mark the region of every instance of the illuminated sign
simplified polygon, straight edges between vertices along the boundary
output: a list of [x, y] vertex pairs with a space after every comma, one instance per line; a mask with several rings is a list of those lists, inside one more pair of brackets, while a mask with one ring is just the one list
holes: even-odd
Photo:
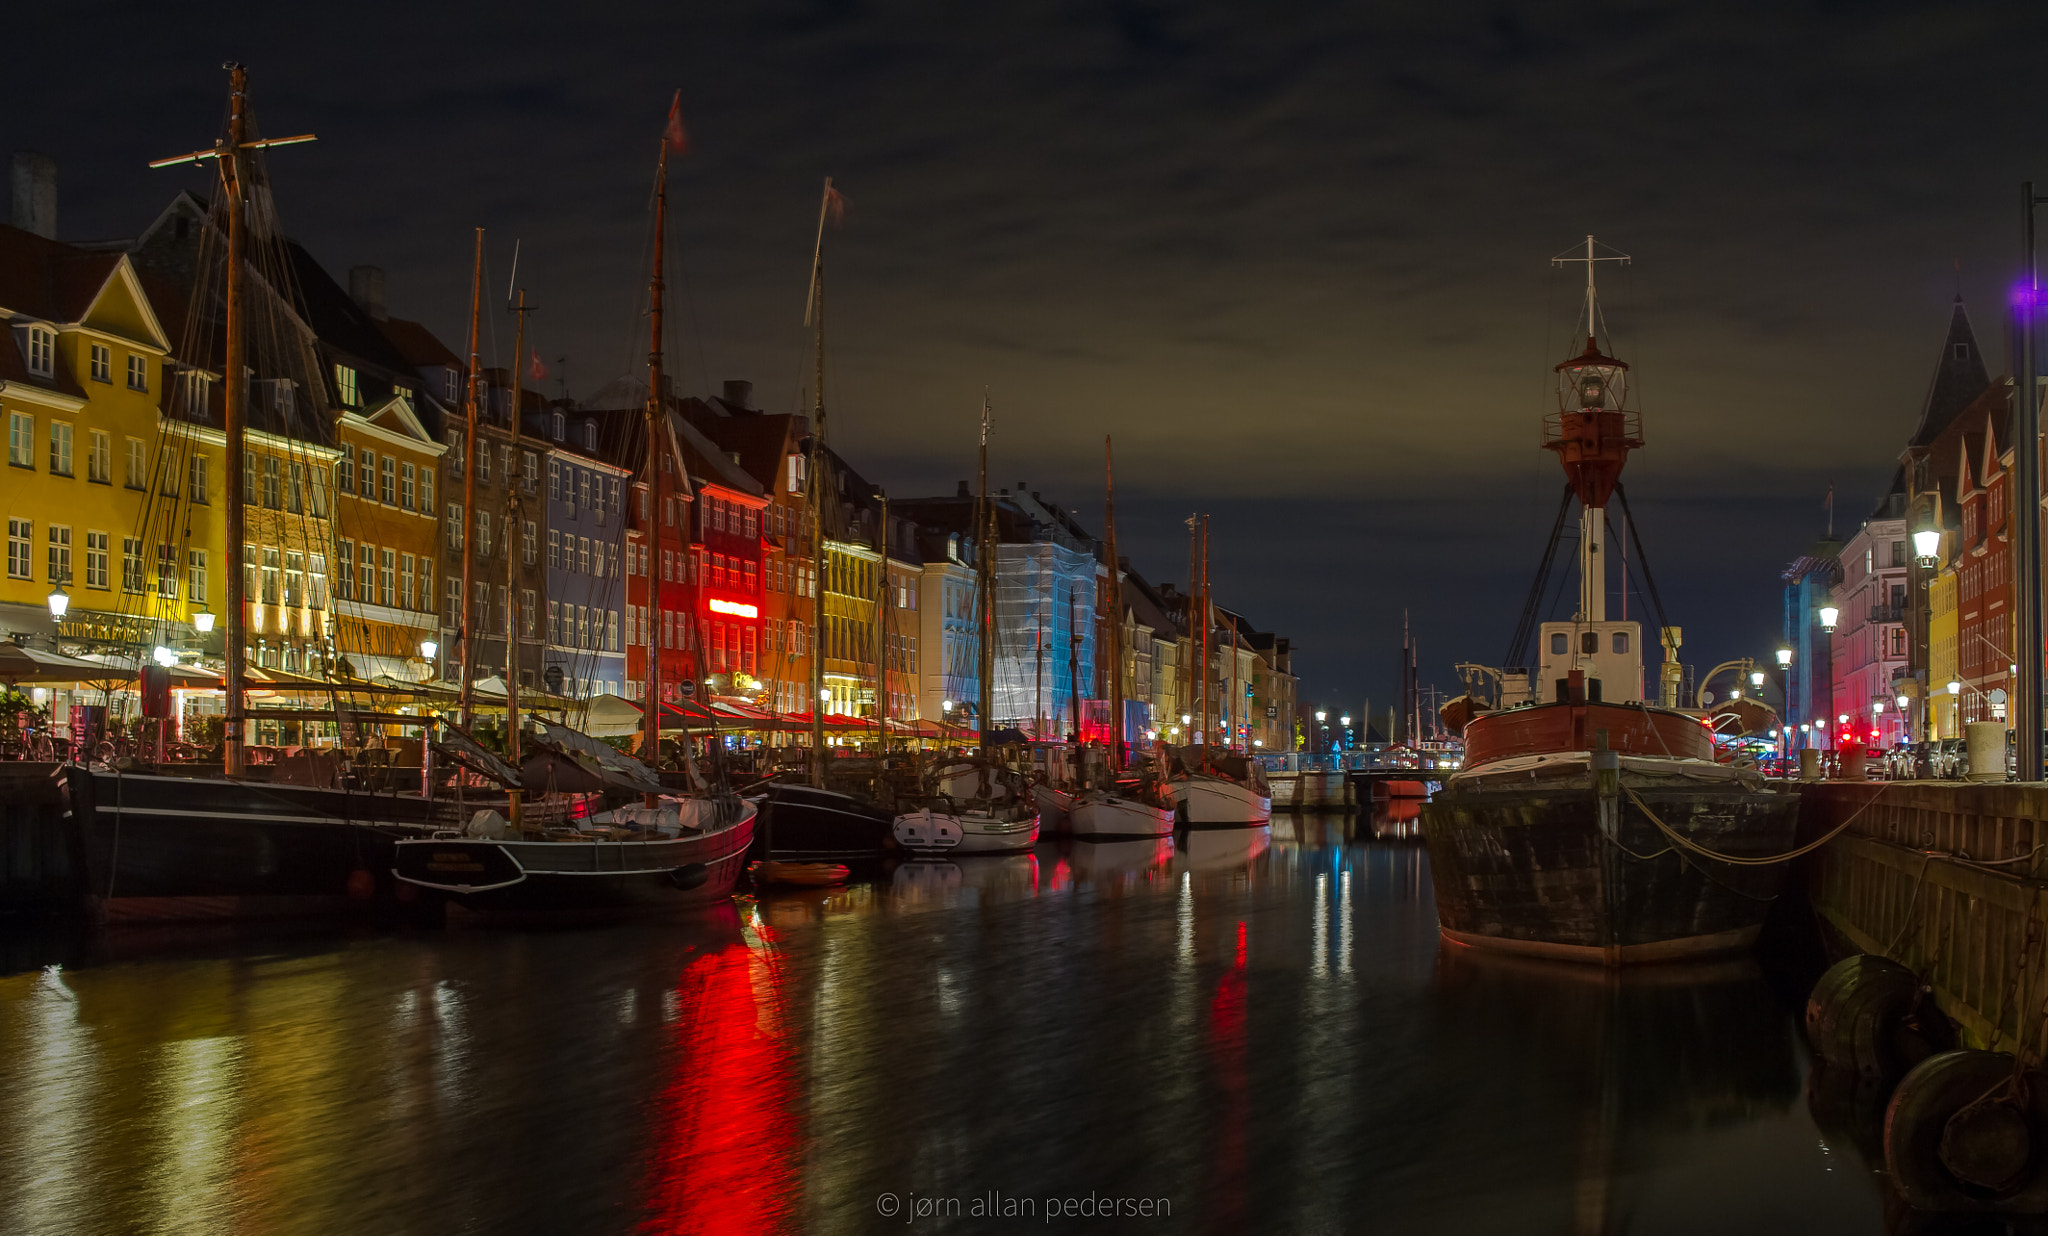
[[708, 605], [711, 611], [750, 619], [758, 617], [758, 609], [754, 604], [738, 603], [714, 598], [709, 600]]

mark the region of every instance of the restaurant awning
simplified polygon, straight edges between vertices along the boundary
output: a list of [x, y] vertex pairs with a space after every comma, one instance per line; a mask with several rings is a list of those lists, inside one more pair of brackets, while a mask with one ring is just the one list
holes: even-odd
[[108, 677], [107, 667], [99, 663], [68, 656], [60, 653], [20, 646], [10, 643], [0, 643], [0, 681], [11, 684], [53, 682], [93, 681]]

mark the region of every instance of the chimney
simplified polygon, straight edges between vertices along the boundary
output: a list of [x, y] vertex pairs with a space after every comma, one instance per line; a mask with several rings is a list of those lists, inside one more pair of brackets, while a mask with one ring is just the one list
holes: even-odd
[[724, 394], [723, 398], [726, 403], [741, 409], [750, 409], [752, 382], [744, 380], [726, 380], [723, 385]]
[[1024, 481], [1020, 480], [1016, 486], [1016, 493], [1021, 496], [1028, 490], [1028, 484]]
[[965, 480], [958, 481], [957, 497], [962, 498], [970, 498], [972, 495], [969, 482]]
[[56, 162], [49, 156], [33, 152], [17, 152], [13, 157], [11, 173], [11, 220], [14, 226], [47, 239], [56, 239]]
[[357, 265], [349, 270], [349, 286], [351, 298], [373, 319], [381, 321], [386, 318], [385, 297], [385, 273], [382, 267], [370, 265]]

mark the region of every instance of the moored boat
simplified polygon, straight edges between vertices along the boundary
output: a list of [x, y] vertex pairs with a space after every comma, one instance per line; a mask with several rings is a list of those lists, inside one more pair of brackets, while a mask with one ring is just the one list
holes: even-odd
[[[1627, 408], [1627, 365], [1601, 352], [1595, 332], [1594, 241], [1587, 237], [1587, 264], [1586, 349], [1557, 366], [1560, 408], [1547, 419], [1545, 447], [1557, 452], [1569, 479], [1552, 536], [1552, 554], [1574, 498], [1580, 506], [1578, 608], [1569, 620], [1538, 623], [1533, 600], [1509, 658], [1521, 657], [1531, 634], [1539, 636], [1536, 669], [1483, 669], [1501, 688], [1497, 699], [1464, 699], [1464, 763], [1421, 810], [1442, 934], [1456, 944], [1611, 966], [1688, 959], [1745, 949], [1755, 941], [1785, 872], [1796, 827], [1798, 796], [1767, 782], [1755, 769], [1718, 762], [1708, 722], [1677, 707], [1679, 629], [1663, 625], [1662, 704], [1644, 699], [1640, 623], [1608, 620], [1604, 544], [1610, 495], [1627, 505], [1618, 480], [1629, 453], [1642, 444], [1639, 414]], [[1547, 582], [1540, 571], [1533, 592], [1539, 598]]]
[[1221, 755], [1190, 763], [1190, 754], [1184, 747], [1179, 753], [1181, 767], [1168, 779], [1182, 819], [1189, 829], [1257, 827], [1271, 822], [1271, 796], [1258, 763], [1242, 756]]

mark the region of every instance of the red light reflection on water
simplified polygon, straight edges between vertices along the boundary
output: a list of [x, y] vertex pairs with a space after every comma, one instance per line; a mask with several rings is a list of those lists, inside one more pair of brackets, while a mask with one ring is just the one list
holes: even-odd
[[1215, 1110], [1215, 1132], [1210, 1140], [1214, 1156], [1208, 1182], [1212, 1195], [1209, 1230], [1233, 1232], [1252, 1230], [1247, 1209], [1247, 1129], [1249, 1117], [1248, 1083], [1246, 1073], [1248, 1002], [1245, 973], [1248, 940], [1246, 922], [1237, 923], [1235, 966], [1220, 977], [1209, 1010], [1209, 1050], [1221, 1099]]
[[789, 1109], [791, 1052], [781, 1020], [780, 965], [770, 949], [734, 943], [691, 962], [676, 986], [679, 1010], [668, 1051], [669, 1080], [660, 1093], [648, 1157], [644, 1231], [737, 1236], [775, 1230], [787, 1221], [798, 1183], [797, 1128]]

